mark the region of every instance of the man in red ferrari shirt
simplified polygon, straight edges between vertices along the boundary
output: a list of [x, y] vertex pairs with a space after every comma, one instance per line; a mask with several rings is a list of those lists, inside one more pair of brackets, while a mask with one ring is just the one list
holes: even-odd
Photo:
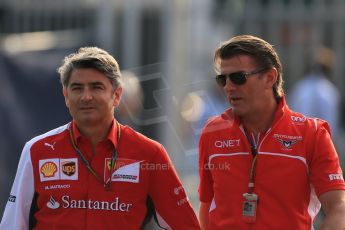
[[286, 104], [282, 86], [282, 67], [278, 56], [272, 45], [261, 39], [250, 35], [241, 35], [233, 38], [223, 43], [215, 52], [214, 60], [216, 69], [219, 74], [216, 78], [218, 84], [223, 88], [232, 107], [221, 115], [209, 119], [200, 138], [199, 153], [200, 184], [199, 188], [200, 200], [200, 221], [202, 229], [250, 229], [254, 230], [279, 229], [313, 229], [313, 221], [321, 206], [326, 216], [320, 229], [345, 229], [345, 185], [337, 154], [332, 142], [329, 127], [326, 122], [316, 118], [308, 118], [303, 115], [290, 110]]
[[200, 229], [197, 219], [179, 179], [167, 154], [162, 145], [136, 132], [129, 127], [121, 125], [114, 117], [114, 109], [119, 105], [122, 93], [120, 69], [115, 59], [104, 50], [94, 47], [85, 47], [65, 58], [63, 63], [59, 70], [65, 102], [73, 119], [69, 124], [64, 125], [32, 139], [24, 146], [15, 180], [11, 192], [0, 226], [0, 230], [17, 229], [139, 229], [145, 224], [147, 215], [152, 211], [159, 226], [166, 229]]

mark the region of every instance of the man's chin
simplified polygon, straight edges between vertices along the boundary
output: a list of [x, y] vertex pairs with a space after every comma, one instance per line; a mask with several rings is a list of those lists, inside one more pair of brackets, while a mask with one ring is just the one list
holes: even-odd
[[96, 117], [90, 116], [84, 116], [80, 117], [74, 120], [77, 120], [78, 123], [82, 125], [93, 125], [99, 123], [99, 119], [94, 118]]
[[237, 116], [243, 116], [244, 113], [240, 108], [236, 107], [232, 107], [233, 113]]

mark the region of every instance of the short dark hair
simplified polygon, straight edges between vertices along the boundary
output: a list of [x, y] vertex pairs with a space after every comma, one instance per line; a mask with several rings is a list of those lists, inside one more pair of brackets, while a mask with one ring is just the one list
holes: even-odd
[[223, 42], [215, 51], [214, 58], [214, 64], [216, 72], [219, 73], [220, 60], [231, 58], [235, 56], [244, 54], [249, 55], [255, 58], [260, 67], [266, 68], [270, 68], [275, 67], [278, 73], [277, 80], [273, 87], [273, 91], [274, 95], [277, 100], [284, 95], [282, 73], [282, 66], [278, 55], [273, 46], [264, 40], [260, 38], [254, 36], [248, 35], [239, 35], [241, 36], [236, 36], [227, 41]]
[[64, 58], [63, 63], [58, 69], [58, 73], [60, 74], [60, 80], [63, 86], [67, 88], [71, 73], [74, 69], [83, 68], [91, 68], [96, 69], [101, 72], [105, 74], [111, 81], [114, 89], [121, 85], [120, 78], [121, 78], [121, 74], [119, 66], [116, 60], [109, 53], [104, 50], [97, 47], [82, 47], [76, 52], [69, 55]]

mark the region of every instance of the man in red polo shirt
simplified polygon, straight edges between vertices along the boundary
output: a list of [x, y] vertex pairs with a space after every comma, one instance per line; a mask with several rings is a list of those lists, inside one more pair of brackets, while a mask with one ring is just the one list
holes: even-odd
[[290, 110], [286, 104], [282, 86], [282, 67], [278, 56], [272, 45], [261, 39], [253, 36], [245, 35], [235, 37], [225, 42], [216, 50], [214, 60], [216, 69], [219, 74], [216, 78], [218, 84], [223, 88], [232, 107], [219, 116], [209, 119], [200, 138], [199, 153], [200, 184], [199, 188], [200, 200], [200, 221], [202, 229], [308, 229], [312, 229], [313, 221], [321, 206], [326, 215], [320, 229], [345, 229], [345, 187], [342, 170], [339, 166], [338, 156], [332, 142], [329, 127], [326, 121], [315, 118], [308, 118], [303, 115]]
[[200, 229], [197, 219], [179, 179], [167, 154], [162, 145], [136, 132], [128, 126], [120, 125], [114, 117], [114, 109], [119, 105], [122, 93], [122, 89], [120, 81], [120, 69], [115, 59], [104, 50], [94, 47], [84, 47], [77, 52], [66, 57], [63, 64], [59, 70], [65, 101], [73, 120], [67, 124], [36, 137], [26, 143], [21, 156], [16, 177], [11, 192], [0, 226], [0, 230], [15, 229], [129, 229], [136, 230], [144, 226], [149, 213], [153, 212], [158, 225], [166, 229]]

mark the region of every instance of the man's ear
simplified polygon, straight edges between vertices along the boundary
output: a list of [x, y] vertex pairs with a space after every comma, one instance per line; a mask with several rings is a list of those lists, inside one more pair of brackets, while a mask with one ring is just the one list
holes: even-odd
[[118, 86], [114, 93], [115, 93], [114, 102], [113, 104], [115, 108], [119, 106], [121, 99], [123, 91], [123, 88], [120, 86]]
[[67, 89], [64, 85], [62, 89], [64, 97], [68, 96], [67, 95]]
[[272, 88], [275, 83], [276, 83], [278, 76], [278, 72], [276, 68], [274, 67], [272, 68], [268, 70], [267, 69], [266, 76], [266, 80], [265, 82], [268, 88]]
[[66, 87], [64, 86], [63, 85], [63, 89], [62, 89], [65, 101], [66, 106], [68, 107], [68, 92]]

